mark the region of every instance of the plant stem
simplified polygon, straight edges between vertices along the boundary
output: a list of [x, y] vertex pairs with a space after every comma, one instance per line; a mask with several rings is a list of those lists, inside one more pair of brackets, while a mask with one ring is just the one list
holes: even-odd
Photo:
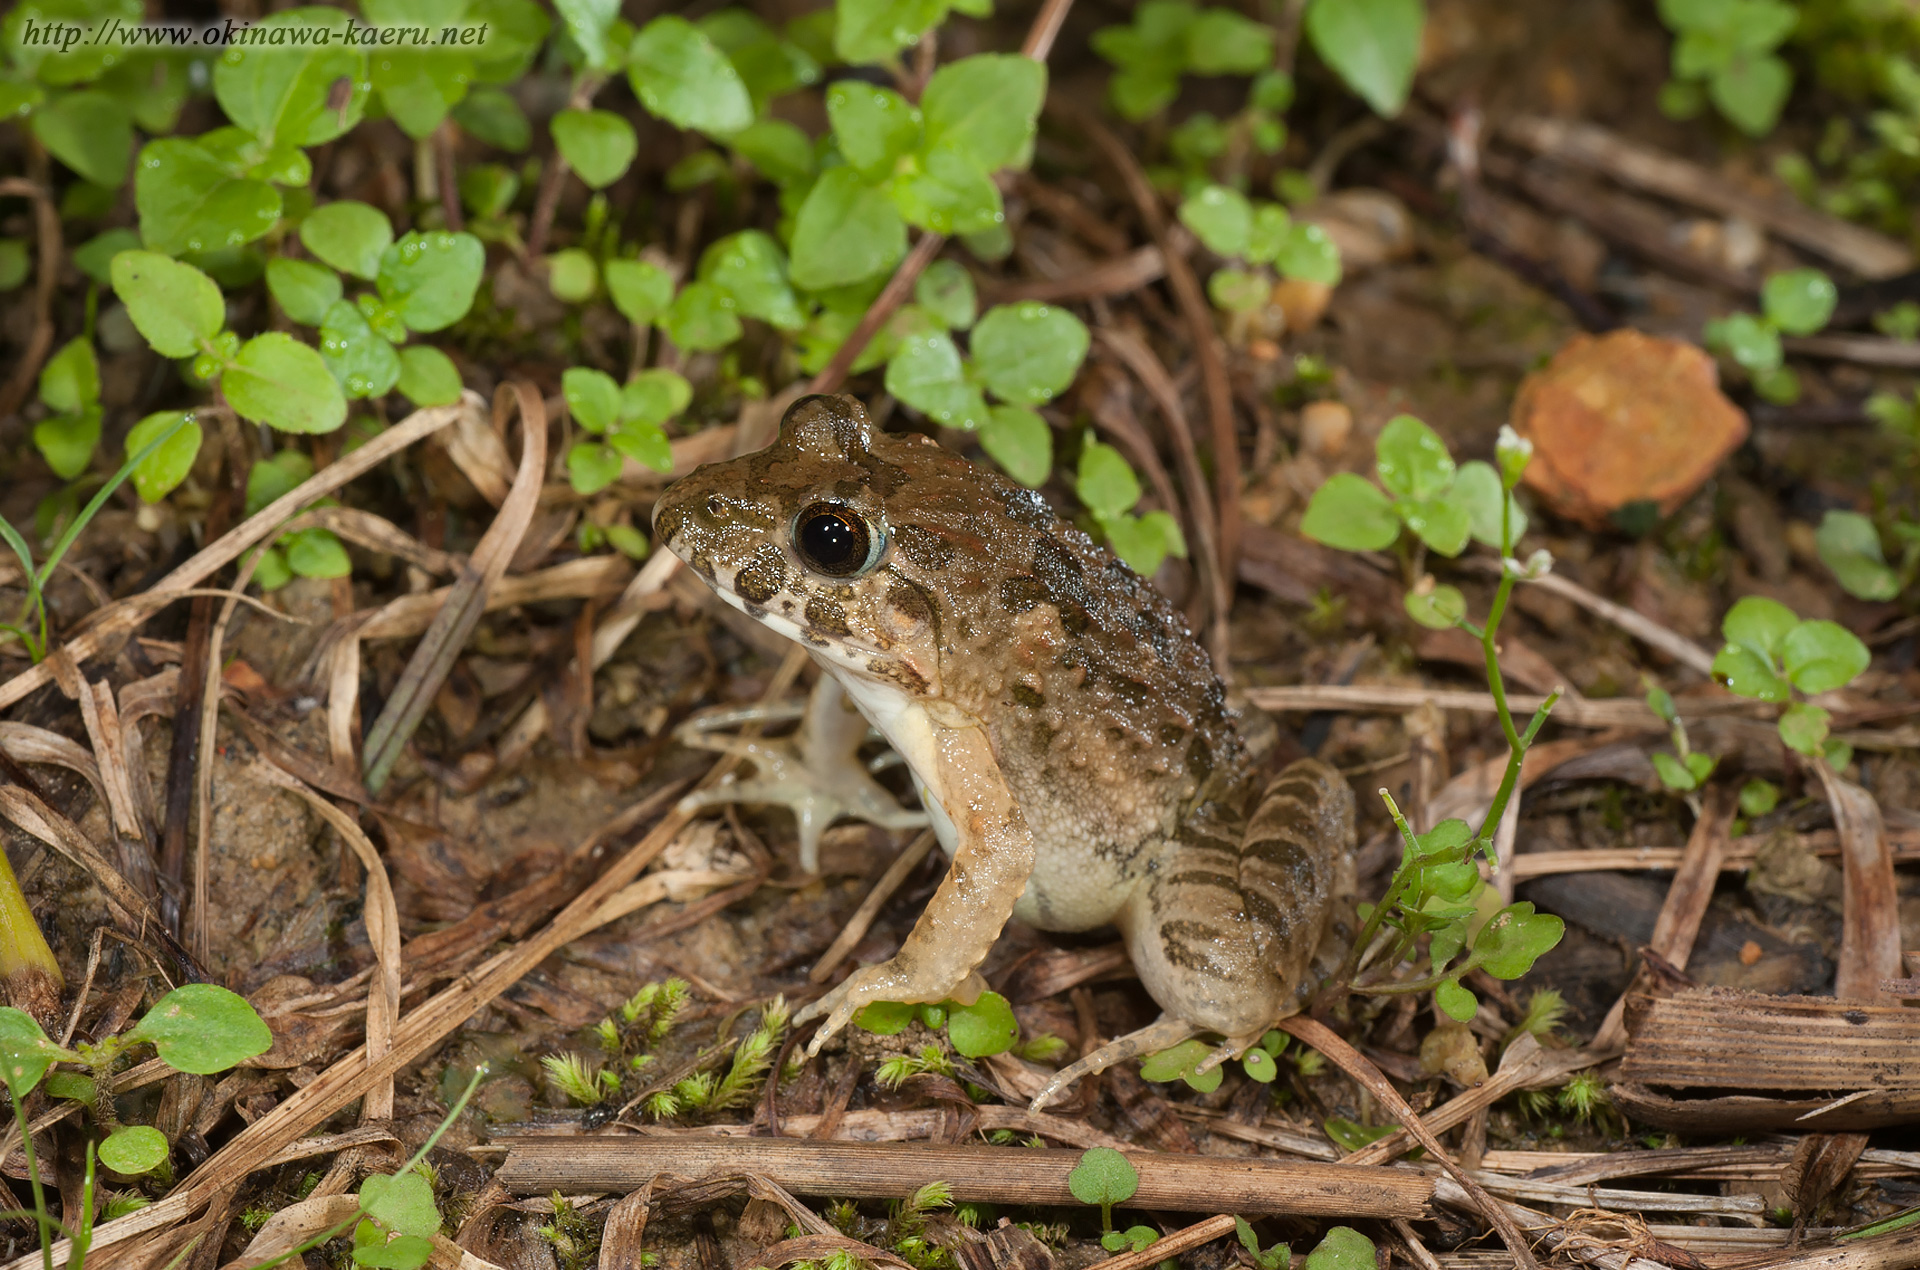
[[38, 1174], [37, 1163], [31, 1139], [31, 1130], [22, 1108], [23, 1094], [16, 1094], [10, 1099], [15, 1120], [22, 1134], [23, 1146], [34, 1203], [34, 1213], [43, 1257], [43, 1270], [53, 1270], [52, 1245], [49, 1228], [50, 1219], [46, 1210], [44, 1193]]

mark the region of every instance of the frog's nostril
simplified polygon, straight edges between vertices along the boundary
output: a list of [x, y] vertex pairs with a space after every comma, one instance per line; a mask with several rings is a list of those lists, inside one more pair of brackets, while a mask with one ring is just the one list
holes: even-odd
[[708, 497], [705, 504], [705, 510], [708, 516], [717, 520], [726, 518], [727, 510], [727, 502], [719, 495], [715, 494]]

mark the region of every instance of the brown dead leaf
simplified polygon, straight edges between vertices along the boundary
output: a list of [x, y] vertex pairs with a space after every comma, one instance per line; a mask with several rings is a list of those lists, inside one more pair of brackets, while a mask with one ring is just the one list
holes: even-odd
[[1748, 435], [1746, 416], [1719, 391], [1714, 360], [1693, 345], [1623, 330], [1596, 337], [1579, 335], [1562, 348], [1546, 368], [1526, 378], [1513, 407], [1513, 426], [1537, 447], [1525, 478], [1559, 513], [1593, 527], [1602, 527], [1612, 513], [1633, 502], [1653, 502], [1665, 513], [1675, 510]]

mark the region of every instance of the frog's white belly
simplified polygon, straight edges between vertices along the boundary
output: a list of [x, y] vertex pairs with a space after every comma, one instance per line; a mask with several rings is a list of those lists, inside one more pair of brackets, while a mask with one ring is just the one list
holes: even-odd
[[[1022, 803], [1022, 813], [1035, 837], [1035, 863], [1031, 876], [1013, 911], [1014, 918], [1040, 929], [1066, 931], [1091, 929], [1114, 921], [1134, 897], [1139, 878], [1089, 848], [1063, 844], [1050, 825], [1049, 807]], [[943, 850], [952, 857], [958, 834], [941, 791], [936, 737], [940, 726], [925, 703], [908, 695], [895, 684], [853, 673], [816, 652], [815, 660], [838, 681], [859, 710], [905, 760]]]

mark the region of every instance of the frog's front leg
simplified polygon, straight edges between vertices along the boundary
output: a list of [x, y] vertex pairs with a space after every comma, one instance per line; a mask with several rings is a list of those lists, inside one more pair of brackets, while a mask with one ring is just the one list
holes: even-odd
[[796, 1016], [796, 1023], [825, 1015], [825, 1020], [808, 1047], [810, 1057], [863, 1006], [878, 1001], [909, 1003], [935, 1002], [979, 988], [974, 972], [999, 936], [1032, 872], [1035, 849], [1032, 835], [1002, 775], [985, 728], [972, 719], [928, 723], [931, 731], [917, 772], [924, 780], [926, 796], [945, 810], [955, 831], [950, 869], [897, 954], [886, 962], [864, 967]]
[[[850, 704], [836, 679], [824, 674], [801, 712], [793, 703], [702, 711], [680, 726], [675, 735], [684, 745], [726, 753], [737, 753], [755, 765], [756, 775], [691, 793], [681, 800], [680, 810], [687, 812], [730, 803], [768, 803], [789, 807], [797, 819], [801, 870], [817, 874], [820, 838], [828, 825], [845, 816], [890, 829], [918, 828], [928, 824], [927, 814], [902, 807], [860, 760], [858, 752], [869, 736], [870, 724]], [[713, 735], [715, 730], [753, 722], [781, 722], [799, 713], [802, 724], [792, 738], [748, 739], [733, 735]]]

